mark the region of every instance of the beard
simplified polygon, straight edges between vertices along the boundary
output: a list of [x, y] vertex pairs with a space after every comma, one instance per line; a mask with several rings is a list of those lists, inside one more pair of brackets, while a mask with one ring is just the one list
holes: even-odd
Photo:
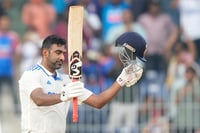
[[63, 63], [63, 61], [52, 61], [54, 62], [49, 62], [49, 65], [52, 69], [57, 70], [55, 69], [60, 69], [62, 67]]
[[53, 63], [54, 69], [60, 69], [62, 67], [63, 61], [55, 61], [57, 62]]

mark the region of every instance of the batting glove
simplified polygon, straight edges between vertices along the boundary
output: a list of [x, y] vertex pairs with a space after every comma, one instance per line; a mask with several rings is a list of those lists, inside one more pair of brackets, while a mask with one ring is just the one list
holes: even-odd
[[82, 95], [83, 95], [83, 91], [84, 85], [82, 82], [78, 81], [74, 82], [69, 83], [67, 86], [66, 86], [62, 88], [62, 92], [60, 96], [61, 101], [65, 102], [70, 100], [74, 98], [74, 97], [78, 97]]
[[134, 66], [139, 68], [135, 68], [137, 69], [137, 71], [132, 73], [131, 75], [132, 77], [131, 76], [132, 79], [127, 81], [125, 84], [127, 88], [128, 87], [129, 87], [137, 83], [138, 81], [138, 79], [139, 81], [142, 76], [143, 72], [143, 68], [138, 66]]
[[129, 87], [133, 85], [141, 78], [143, 71], [142, 67], [140, 68], [136, 68], [136, 66], [131, 64], [130, 65], [124, 68], [121, 73], [118, 77], [116, 81], [117, 81], [120, 86], [122, 87], [126, 85], [126, 87]]

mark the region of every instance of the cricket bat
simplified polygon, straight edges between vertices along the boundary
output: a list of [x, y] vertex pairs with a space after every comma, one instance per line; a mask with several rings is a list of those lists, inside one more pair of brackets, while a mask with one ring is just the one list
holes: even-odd
[[[79, 80], [82, 78], [82, 43], [83, 25], [83, 14], [84, 10], [82, 6], [70, 6], [69, 10], [68, 23], [68, 44], [68, 58], [69, 64], [68, 62], [69, 68], [69, 77], [73, 80], [71, 81], [75, 82]], [[73, 122], [78, 122], [78, 99], [77, 97], [73, 99]]]

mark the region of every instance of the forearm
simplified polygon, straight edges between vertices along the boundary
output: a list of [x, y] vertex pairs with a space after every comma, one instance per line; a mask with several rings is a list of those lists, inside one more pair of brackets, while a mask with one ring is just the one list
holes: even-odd
[[56, 104], [61, 102], [60, 98], [60, 94], [50, 94], [52, 95], [48, 94], [43, 94], [42, 96], [38, 97], [37, 101], [34, 102], [39, 106], [48, 106]]
[[171, 35], [167, 41], [165, 45], [166, 46], [165, 51], [165, 55], [166, 59], [168, 59], [170, 55], [171, 50], [175, 43], [178, 37], [178, 31], [179, 33], [178, 28], [175, 28]]
[[61, 102], [60, 98], [60, 94], [46, 94], [42, 92], [42, 90], [38, 88], [39, 89], [35, 89], [31, 94], [31, 97], [33, 101], [34, 101], [36, 105], [41, 106], [48, 106], [56, 104]]
[[114, 96], [115, 97], [116, 96], [119, 91], [120, 91], [121, 87], [116, 81], [112, 86], [104, 91], [98, 95], [94, 95], [90, 96], [86, 101], [83, 102], [89, 105], [100, 109], [101, 108], [106, 104], [112, 100]]
[[[98, 95], [92, 95], [83, 102], [91, 106], [98, 108], [102, 108], [102, 107], [113, 99], [113, 97], [115, 97], [119, 91], [120, 91], [121, 87], [125, 86], [129, 87], [136, 83], [141, 77], [142, 75], [143, 69], [139, 65], [137, 66], [130, 64], [122, 70], [121, 74], [118, 76], [116, 80], [111, 87], [110, 87]], [[138, 69], [138, 72], [134, 72], [135, 69]]]
[[194, 59], [195, 59], [197, 55], [196, 51], [197, 53], [196, 48], [194, 43], [191, 39], [187, 39], [186, 42], [187, 47], [188, 45], [188, 49], [191, 54], [193, 58]]

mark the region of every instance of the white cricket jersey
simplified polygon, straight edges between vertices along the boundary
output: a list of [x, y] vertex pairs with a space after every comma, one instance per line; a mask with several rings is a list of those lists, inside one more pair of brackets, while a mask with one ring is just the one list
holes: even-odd
[[[32, 91], [37, 88], [42, 88], [43, 92], [50, 95], [61, 93], [61, 88], [65, 85], [71, 82], [71, 81], [68, 76], [68, 75], [58, 73], [57, 71], [57, 77], [53, 77], [53, 74], [46, 69], [40, 64], [37, 64], [37, 65], [28, 70], [24, 72], [20, 80], [19, 81], [19, 87], [21, 106], [22, 115], [21, 118], [21, 123], [22, 133], [65, 133], [66, 125], [66, 118], [68, 111], [70, 103], [71, 102], [62, 102], [54, 105], [48, 106], [37, 106], [31, 98], [30, 96]], [[86, 100], [91, 94], [92, 96], [92, 92], [86, 89], [84, 89], [84, 95], [80, 97], [78, 97], [79, 103], [79, 104]]]

